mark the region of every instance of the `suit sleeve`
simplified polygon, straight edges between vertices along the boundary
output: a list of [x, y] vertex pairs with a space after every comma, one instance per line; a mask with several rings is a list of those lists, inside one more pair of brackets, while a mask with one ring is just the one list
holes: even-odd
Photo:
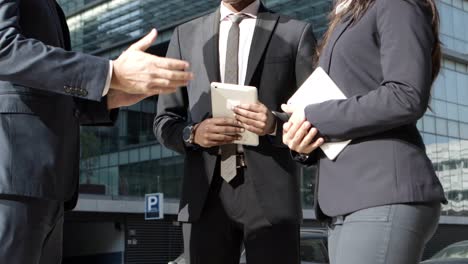
[[431, 27], [431, 18], [430, 11], [415, 1], [394, 0], [390, 1], [384, 0], [377, 0], [376, 4], [377, 12], [377, 27], [380, 39], [380, 61], [382, 66], [383, 76], [381, 86], [362, 96], [356, 96], [343, 100], [334, 100], [307, 106], [305, 110], [306, 118], [319, 130], [321, 134], [327, 136], [331, 139], [352, 139], [377, 134], [403, 125], [415, 123], [426, 111], [430, 97], [432, 62], [431, 54], [434, 43], [434, 38]]
[[[185, 143], [183, 140], [183, 128], [188, 125], [187, 117], [188, 107], [188, 102], [187, 87], [180, 87], [175, 93], [164, 95], [159, 95], [158, 101], [157, 114], [155, 118], [153, 127], [156, 138], [162, 145], [179, 153], [185, 153]], [[167, 58], [183, 59], [180, 52], [179, 33], [179, 29], [176, 28], [171, 39], [166, 56]]]
[[32, 88], [45, 90], [51, 92], [64, 94], [97, 101], [101, 101], [102, 93], [104, 88], [109, 67], [109, 60], [85, 54], [67, 51], [61, 48], [49, 46], [42, 42], [32, 38], [28, 38], [23, 35], [21, 27], [19, 23], [20, 13], [19, 5], [21, 0], [0, 0], [0, 80]]
[[[312, 25], [306, 24], [301, 33], [300, 38], [298, 42], [295, 61], [294, 60], [295, 76], [295, 84], [294, 91], [298, 89], [313, 72], [316, 60], [316, 39], [313, 30]], [[272, 137], [274, 144], [280, 147], [288, 147], [282, 143], [283, 127], [284, 121], [276, 117], [276, 121], [277, 126], [276, 131], [276, 135]]]

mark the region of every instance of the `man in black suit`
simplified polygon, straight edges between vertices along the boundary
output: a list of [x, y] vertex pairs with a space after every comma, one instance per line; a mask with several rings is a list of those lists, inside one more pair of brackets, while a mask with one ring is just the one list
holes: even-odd
[[21, 1], [17, 0], [0, 0], [0, 215], [0, 262], [12, 264], [42, 263], [46, 264], [61, 263], [64, 202], [67, 208], [74, 208], [78, 193], [79, 145], [79, 124], [110, 124], [116, 119], [116, 112], [108, 110], [121, 106], [133, 104], [146, 97], [159, 93], [173, 92], [179, 86], [184, 86], [192, 74], [181, 71], [189, 65], [185, 62], [156, 57], [144, 52], [156, 38], [156, 30], [133, 45], [114, 61], [70, 51], [70, 39], [64, 15], [54, 0]]
[[[185, 155], [185, 174], [178, 220], [192, 224], [184, 224], [184, 237], [187, 257], [194, 264], [239, 263], [242, 242], [245, 246], [248, 263], [299, 263], [299, 225], [302, 214], [299, 189], [298, 169], [290, 157], [289, 151], [281, 142], [282, 122], [271, 113], [279, 110], [281, 104], [285, 102], [313, 71], [315, 40], [311, 25], [268, 11], [259, 0], [223, 0], [219, 9], [208, 15], [194, 20], [176, 28], [166, 56], [189, 61], [197, 78], [189, 83], [188, 89], [183, 88], [173, 94], [160, 96], [154, 128], [158, 140], [165, 146]], [[235, 109], [236, 119], [211, 117], [210, 82], [221, 82], [250, 85], [258, 88], [259, 103], [250, 105], [241, 105]], [[257, 147], [232, 145], [244, 128], [261, 136]]]

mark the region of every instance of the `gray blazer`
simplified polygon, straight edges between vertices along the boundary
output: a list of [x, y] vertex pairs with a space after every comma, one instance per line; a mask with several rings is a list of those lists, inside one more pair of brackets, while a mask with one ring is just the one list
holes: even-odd
[[[218, 9], [216, 12], [192, 21], [176, 28], [166, 56], [189, 61], [196, 78], [185, 88], [179, 89], [175, 94], [159, 96], [158, 111], [154, 124], [154, 130], [158, 141], [167, 147], [185, 155], [185, 170], [181, 198], [179, 221], [194, 221], [198, 219], [203, 208], [217, 161], [218, 148], [207, 149], [187, 147], [184, 143], [182, 137], [183, 128], [191, 123], [198, 123], [211, 116], [210, 82], [220, 81], [218, 47], [220, 15]], [[258, 17], [251, 48], [245, 84], [258, 87], [259, 93], [259, 100], [271, 110], [279, 111], [281, 104], [285, 102], [313, 71], [315, 48], [315, 39], [310, 25], [269, 11], [261, 7]], [[298, 175], [298, 167], [292, 159], [286, 146], [282, 144], [282, 123], [278, 122], [277, 136], [262, 136], [258, 147], [245, 147], [245, 152], [247, 167], [245, 171], [253, 181], [258, 200], [268, 220], [273, 223], [285, 221], [299, 222], [301, 218], [301, 208]]]
[[326, 158], [320, 152], [318, 195], [318, 215], [323, 217], [323, 213], [329, 216], [343, 215], [361, 209], [386, 204], [416, 202], [445, 201], [443, 189], [425, 152], [425, 146], [416, 127], [417, 120], [422, 117], [427, 108], [431, 89], [431, 55], [434, 39], [431, 29], [431, 10], [423, 5], [424, 1], [412, 0], [377, 0], [357, 23], [352, 23], [348, 18], [338, 25], [321, 56], [319, 63], [327, 72], [349, 99], [343, 100], [334, 100], [308, 106], [305, 111], [307, 119], [325, 136], [332, 140], [353, 139], [352, 143], [333, 161]]
[[73, 207], [77, 192], [79, 161], [79, 123], [107, 123], [111, 121], [105, 100], [99, 104], [109, 68], [108, 60], [73, 52], [65, 51], [70, 49], [70, 39], [64, 15], [54, 0], [21, 1], [17, 0], [0, 0], [0, 177], [0, 194], [25, 196], [65, 201], [70, 201], [69, 207]]

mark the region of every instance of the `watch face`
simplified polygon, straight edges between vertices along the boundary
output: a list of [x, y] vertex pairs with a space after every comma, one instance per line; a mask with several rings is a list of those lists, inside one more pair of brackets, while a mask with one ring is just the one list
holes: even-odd
[[192, 127], [190, 126], [188, 126], [183, 129], [183, 140], [188, 143], [189, 143], [191, 137], [191, 133]]

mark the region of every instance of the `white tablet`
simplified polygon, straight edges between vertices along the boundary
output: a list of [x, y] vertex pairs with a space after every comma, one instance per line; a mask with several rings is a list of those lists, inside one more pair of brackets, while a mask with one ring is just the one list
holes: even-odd
[[[211, 93], [212, 111], [213, 117], [229, 117], [234, 118], [234, 113], [231, 109], [236, 106], [240, 104], [250, 104], [258, 102], [258, 95], [257, 88], [252, 86], [246, 86], [213, 82], [211, 85]], [[246, 132], [241, 133], [242, 139], [233, 143], [245, 145], [258, 146], [259, 142], [259, 138], [256, 134], [249, 131], [244, 131]]]

